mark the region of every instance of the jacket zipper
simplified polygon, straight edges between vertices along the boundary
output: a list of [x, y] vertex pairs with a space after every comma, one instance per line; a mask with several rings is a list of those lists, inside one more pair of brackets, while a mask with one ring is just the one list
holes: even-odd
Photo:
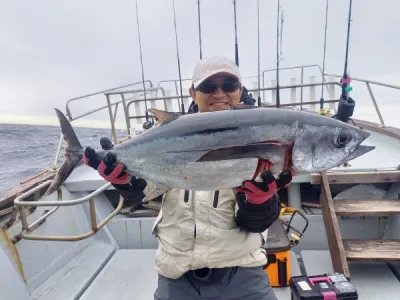
[[[184, 202], [186, 202], [186, 204], [189, 200], [189, 190], [185, 190], [184, 193]], [[196, 238], [196, 222], [194, 217], [194, 238]]]

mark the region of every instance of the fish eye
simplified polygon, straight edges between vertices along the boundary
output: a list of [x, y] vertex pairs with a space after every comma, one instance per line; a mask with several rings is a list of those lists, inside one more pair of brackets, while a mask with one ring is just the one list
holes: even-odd
[[337, 135], [335, 143], [335, 146], [339, 147], [343, 147], [349, 143], [352, 137], [350, 133], [349, 132], [345, 130], [341, 130]]

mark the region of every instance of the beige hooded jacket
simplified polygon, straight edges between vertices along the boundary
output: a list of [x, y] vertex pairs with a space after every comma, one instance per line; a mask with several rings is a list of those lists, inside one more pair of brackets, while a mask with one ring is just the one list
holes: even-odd
[[236, 198], [233, 190], [209, 191], [189, 191], [173, 189], [164, 194], [160, 212], [153, 226], [152, 233], [157, 237], [159, 246], [156, 255], [155, 268], [158, 273], [166, 277], [174, 279], [178, 278], [189, 270], [204, 268], [219, 268], [235, 266], [248, 267], [261, 266], [267, 263], [265, 251], [262, 247], [266, 240], [267, 232], [259, 233], [250, 233], [239, 229], [235, 220], [235, 215], [237, 211]]

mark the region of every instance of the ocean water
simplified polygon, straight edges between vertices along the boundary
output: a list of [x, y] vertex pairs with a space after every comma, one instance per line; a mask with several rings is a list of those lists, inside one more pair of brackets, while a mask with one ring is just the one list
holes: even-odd
[[[61, 132], [59, 126], [49, 126], [27, 125], [8, 124], [0, 123], [0, 196], [5, 194], [8, 189], [17, 185], [23, 180], [28, 178], [50, 167], [54, 161], [58, 145]], [[97, 128], [90, 128], [74, 127], [75, 132], [83, 147], [87, 146], [91, 146], [95, 148], [100, 148], [99, 142], [101, 137], [106, 136], [111, 138], [111, 134], [109, 129]], [[126, 136], [127, 130], [119, 130], [116, 135], [120, 138]]]

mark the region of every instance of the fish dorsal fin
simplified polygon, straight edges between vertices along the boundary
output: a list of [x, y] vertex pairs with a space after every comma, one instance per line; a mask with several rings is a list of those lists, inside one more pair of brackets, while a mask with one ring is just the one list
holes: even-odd
[[166, 121], [177, 117], [183, 114], [179, 112], [170, 112], [153, 108], [151, 108], [147, 110], [154, 115], [155, 115], [159, 122], [160, 123], [162, 123]]
[[250, 109], [263, 108], [261, 107], [248, 104], [244, 104], [238, 103], [239, 104], [235, 104], [230, 106], [230, 110], [248, 109]]

